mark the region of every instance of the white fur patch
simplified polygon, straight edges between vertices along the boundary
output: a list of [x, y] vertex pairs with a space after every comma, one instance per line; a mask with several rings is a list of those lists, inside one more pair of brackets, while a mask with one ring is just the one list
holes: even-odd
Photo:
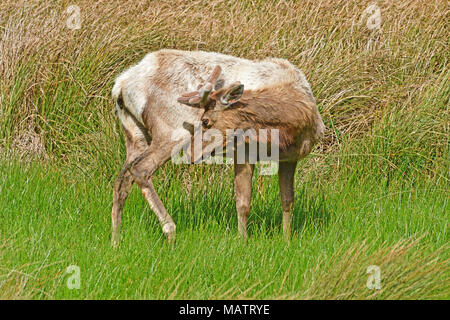
[[156, 56], [152, 53], [145, 56], [138, 64], [128, 69], [118, 76], [113, 87], [112, 94], [114, 99], [117, 99], [121, 91], [123, 99], [128, 111], [134, 115], [138, 120], [142, 122], [142, 113], [146, 105], [148, 94], [149, 79], [156, 71], [158, 66]]

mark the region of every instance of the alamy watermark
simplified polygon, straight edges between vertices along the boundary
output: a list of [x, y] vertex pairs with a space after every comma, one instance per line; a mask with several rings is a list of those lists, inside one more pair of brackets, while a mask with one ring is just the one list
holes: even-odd
[[366, 27], [370, 30], [380, 30], [381, 28], [381, 11], [379, 7], [376, 3], [372, 3], [364, 10], [362, 15], [361, 18], [361, 22], [366, 22]]
[[375, 265], [371, 265], [367, 267], [366, 273], [369, 275], [366, 284], [367, 288], [371, 290], [380, 290], [381, 288], [381, 270], [379, 266]]
[[79, 6], [75, 5], [71, 5], [67, 7], [66, 12], [69, 16], [66, 21], [66, 27], [71, 30], [76, 30], [81, 29], [81, 10]]
[[74, 289], [80, 289], [81, 283], [81, 274], [80, 267], [75, 265], [69, 265], [66, 270], [66, 274], [70, 274], [66, 281], [67, 288], [71, 290]]
[[365, 25], [371, 32], [368, 42], [366, 46], [366, 50], [370, 50], [376, 46], [378, 39], [381, 33], [381, 24], [382, 22], [381, 11], [379, 7], [376, 3], [372, 3], [364, 10], [361, 16], [360, 23], [365, 23]]

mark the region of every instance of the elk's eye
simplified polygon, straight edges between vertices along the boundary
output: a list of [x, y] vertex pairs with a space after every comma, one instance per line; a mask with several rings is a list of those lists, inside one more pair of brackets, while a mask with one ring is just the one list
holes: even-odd
[[203, 127], [207, 127], [208, 126], [210, 122], [209, 119], [203, 119], [202, 121], [202, 125]]

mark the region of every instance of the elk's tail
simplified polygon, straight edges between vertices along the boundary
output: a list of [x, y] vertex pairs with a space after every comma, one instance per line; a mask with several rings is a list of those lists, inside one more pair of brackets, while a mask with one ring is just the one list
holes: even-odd
[[122, 92], [122, 87], [120, 82], [116, 81], [112, 89], [112, 95], [113, 101], [114, 101], [116, 106], [116, 110], [119, 110], [124, 108], [124, 102]]

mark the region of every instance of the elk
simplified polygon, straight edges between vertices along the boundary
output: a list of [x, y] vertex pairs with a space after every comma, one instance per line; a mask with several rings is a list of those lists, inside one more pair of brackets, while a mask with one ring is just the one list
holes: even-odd
[[[112, 215], [112, 245], [118, 247], [123, 206], [133, 183], [137, 184], [148, 203], [157, 216], [169, 242], [174, 242], [176, 237], [176, 226], [153, 187], [153, 174], [180, 149], [180, 141], [191, 141], [195, 123], [202, 121], [204, 131], [213, 128], [219, 130], [238, 128], [260, 128], [277, 129], [280, 133], [279, 185], [283, 212], [283, 231], [288, 239], [290, 233], [293, 207], [293, 182], [297, 161], [307, 155], [313, 146], [323, 136], [324, 126], [309, 85], [302, 72], [286, 60], [275, 58], [254, 61], [212, 52], [170, 50], [166, 49], [147, 54], [141, 62], [125, 71], [117, 77], [112, 90], [112, 94], [125, 136], [127, 153], [125, 162], [114, 184]], [[240, 163], [235, 162], [235, 194], [239, 234], [247, 237], [246, 225], [250, 208], [251, 185], [254, 164], [248, 162]], [[270, 143], [255, 136], [259, 143]]]

